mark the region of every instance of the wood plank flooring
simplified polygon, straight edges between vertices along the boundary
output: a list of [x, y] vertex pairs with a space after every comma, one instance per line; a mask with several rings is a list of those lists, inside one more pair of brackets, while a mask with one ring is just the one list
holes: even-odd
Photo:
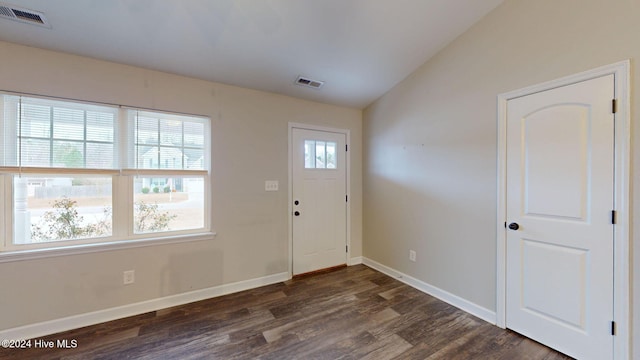
[[43, 341], [76, 340], [78, 347], [70, 349], [34, 349], [21, 350], [0, 349], [0, 359], [278, 359], [509, 359], [552, 360], [569, 358], [533, 341], [507, 330], [503, 330], [363, 265], [358, 265], [329, 272], [302, 277], [286, 282], [176, 307], [166, 309], [44, 337]]

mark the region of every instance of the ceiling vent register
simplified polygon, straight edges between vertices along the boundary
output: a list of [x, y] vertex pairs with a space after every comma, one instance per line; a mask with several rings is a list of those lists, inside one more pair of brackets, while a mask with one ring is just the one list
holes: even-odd
[[8, 19], [20, 22], [44, 27], [51, 28], [51, 26], [47, 20], [43, 13], [12, 5], [4, 4], [0, 3], [0, 18]]
[[297, 85], [304, 86], [312, 88], [317, 89], [321, 88], [324, 84], [324, 82], [323, 81], [313, 80], [305, 77], [299, 76], [295, 82]]

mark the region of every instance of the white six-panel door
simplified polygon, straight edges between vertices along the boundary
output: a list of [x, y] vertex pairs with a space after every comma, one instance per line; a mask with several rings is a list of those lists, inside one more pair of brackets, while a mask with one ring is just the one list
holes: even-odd
[[614, 204], [614, 117], [611, 103], [614, 96], [614, 76], [609, 75], [509, 100], [507, 106], [507, 198], [506, 324], [509, 328], [578, 359], [611, 359], [613, 352], [613, 338], [611, 332], [611, 322], [613, 318], [613, 229], [611, 214]]
[[293, 260], [293, 275], [346, 264], [346, 208], [346, 135], [341, 133], [292, 128], [292, 192], [293, 202], [292, 206]]

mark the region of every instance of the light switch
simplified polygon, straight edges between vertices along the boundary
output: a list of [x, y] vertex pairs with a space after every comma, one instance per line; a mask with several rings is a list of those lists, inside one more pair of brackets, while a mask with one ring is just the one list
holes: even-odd
[[269, 180], [265, 181], [265, 191], [278, 191], [279, 184], [277, 180]]

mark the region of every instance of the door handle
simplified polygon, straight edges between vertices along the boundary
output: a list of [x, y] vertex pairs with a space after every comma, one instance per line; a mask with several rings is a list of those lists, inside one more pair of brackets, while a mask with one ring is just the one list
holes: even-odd
[[300, 212], [299, 211], [295, 211], [294, 214], [295, 216], [299, 216], [300, 214]]
[[514, 230], [518, 230], [519, 228], [519, 224], [518, 224], [514, 222], [515, 223], [510, 223], [508, 226], [509, 229]]

